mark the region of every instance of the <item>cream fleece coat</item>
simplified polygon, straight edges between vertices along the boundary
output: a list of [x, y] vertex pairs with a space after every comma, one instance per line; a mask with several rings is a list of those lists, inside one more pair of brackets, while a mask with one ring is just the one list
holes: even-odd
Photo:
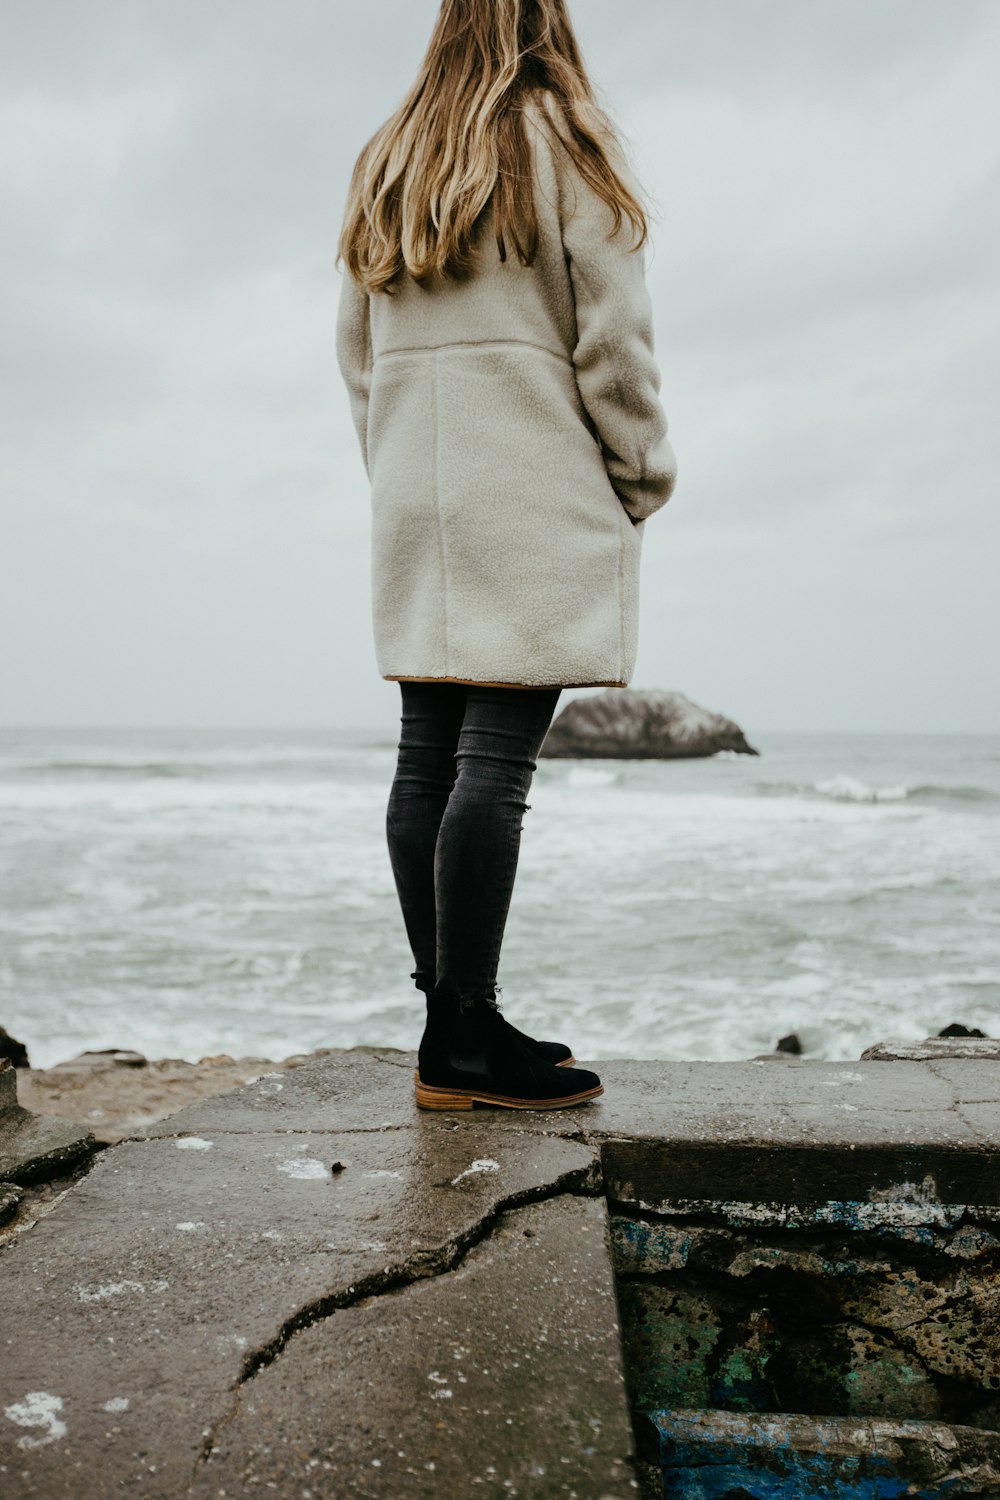
[[[676, 463], [661, 402], [644, 261], [627, 218], [615, 236], [611, 211], [586, 183], [553, 132], [544, 96], [524, 111], [532, 149], [540, 244], [533, 266], [500, 260], [488, 212], [476, 245], [476, 275], [465, 283], [437, 278], [426, 287], [402, 276], [393, 294], [367, 294], [344, 272], [337, 323], [337, 354], [371, 487], [371, 590], [376, 660], [382, 677], [518, 686], [628, 686], [637, 650], [640, 559], [644, 522], [668, 500], [675, 485]], [[615, 164], [628, 180], [628, 165], [620, 155]]]

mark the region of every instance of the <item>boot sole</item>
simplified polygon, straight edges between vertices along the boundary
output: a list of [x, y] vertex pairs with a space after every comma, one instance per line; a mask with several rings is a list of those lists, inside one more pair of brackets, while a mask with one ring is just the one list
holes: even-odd
[[536, 1110], [562, 1108], [585, 1102], [604, 1093], [603, 1085], [572, 1095], [549, 1099], [530, 1099], [466, 1090], [459, 1090], [422, 1084], [417, 1073], [415, 1081], [416, 1100], [418, 1107], [433, 1110], [472, 1110], [476, 1103], [516, 1109]]

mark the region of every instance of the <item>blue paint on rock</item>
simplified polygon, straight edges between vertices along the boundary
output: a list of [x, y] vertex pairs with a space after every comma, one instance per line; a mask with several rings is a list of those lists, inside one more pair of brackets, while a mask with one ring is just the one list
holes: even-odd
[[[662, 1470], [665, 1497], [675, 1500], [803, 1500], [818, 1495], [833, 1500], [958, 1500], [964, 1480], [943, 1475], [937, 1479], [928, 1476], [927, 1456], [940, 1442], [943, 1425], [912, 1420], [881, 1424], [877, 1432], [862, 1419], [813, 1418], [787, 1413], [753, 1417], [710, 1409], [660, 1409], [639, 1413], [645, 1458]], [[907, 1451], [920, 1472], [908, 1471]], [[901, 1437], [910, 1441], [902, 1447], [895, 1439]]]
[[670, 1467], [664, 1470], [664, 1496], [672, 1500], [812, 1500], [820, 1495], [825, 1500], [905, 1500], [957, 1500], [959, 1492], [954, 1484], [915, 1491], [906, 1479], [895, 1477], [836, 1478], [826, 1470], [804, 1465], [781, 1476], [759, 1465], [739, 1464], [733, 1465], [686, 1468]]

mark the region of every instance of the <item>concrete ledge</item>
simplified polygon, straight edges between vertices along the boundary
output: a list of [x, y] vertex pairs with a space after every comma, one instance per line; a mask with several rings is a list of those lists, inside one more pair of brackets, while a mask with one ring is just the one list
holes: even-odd
[[5, 1500], [99, 1500], [126, 1492], [145, 1500], [238, 1495], [257, 1485], [279, 1495], [399, 1497], [464, 1493], [611, 1500], [637, 1495], [605, 1200], [610, 1199], [637, 1267], [659, 1274], [656, 1255], [674, 1253], [661, 1226], [656, 1246], [629, 1225], [646, 1217], [695, 1213], [711, 1226], [765, 1225], [770, 1233], [825, 1221], [882, 1235], [987, 1234], [968, 1223], [999, 1219], [1000, 1077], [994, 1063], [973, 1060], [837, 1063], [600, 1063], [607, 1094], [586, 1107], [548, 1113], [429, 1115], [414, 1108], [412, 1053], [363, 1048], [329, 1055], [194, 1105], [108, 1151], [47, 1216], [3, 1250], [0, 1274], [0, 1488]]
[[0, 1113], [0, 1179], [23, 1185], [45, 1180], [61, 1175], [94, 1150], [96, 1145], [93, 1135], [72, 1122], [52, 1116], [39, 1116], [15, 1106]]
[[[78, 1125], [55, 1116], [33, 1114], [17, 1105], [17, 1072], [5, 1058], [0, 1060], [0, 1187], [10, 1187], [14, 1184], [25, 1185], [49, 1180], [66, 1172], [94, 1151], [96, 1143], [92, 1134]], [[0, 1201], [0, 1222], [11, 1215], [18, 1199], [9, 1190]]]
[[871, 1228], [954, 1222], [963, 1217], [994, 1218], [1000, 1199], [1000, 1156], [995, 1149], [960, 1141], [947, 1146], [934, 1142], [831, 1143], [799, 1144], [696, 1142], [682, 1138], [662, 1141], [608, 1141], [603, 1156], [608, 1195], [614, 1201], [657, 1214], [702, 1214], [730, 1224], [773, 1224], [788, 1228], [824, 1223]]

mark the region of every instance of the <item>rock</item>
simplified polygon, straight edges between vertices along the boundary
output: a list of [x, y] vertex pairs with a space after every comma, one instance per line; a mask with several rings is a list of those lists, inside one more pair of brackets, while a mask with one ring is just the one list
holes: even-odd
[[982, 1038], [987, 1035], [981, 1029], [968, 1027], [961, 1023], [951, 1023], [937, 1033], [938, 1037], [946, 1038], [963, 1037], [975, 1037]]
[[[661, 1471], [661, 1495], [832, 1495], [995, 1496], [1000, 1490], [1000, 1462], [995, 1433], [973, 1427], [934, 1421], [884, 1419], [868, 1412], [859, 1417], [817, 1417], [795, 1412], [754, 1412], [711, 1410], [659, 1410], [633, 1414], [641, 1455]], [[710, 1475], [711, 1490], [704, 1483]]]
[[929, 1037], [920, 1042], [882, 1042], [865, 1049], [860, 1056], [860, 1061], [888, 1060], [925, 1061], [937, 1059], [963, 1059], [1000, 1060], [1000, 1039], [981, 1036]]
[[10, 1035], [4, 1027], [0, 1026], [0, 1059], [7, 1059], [14, 1067], [23, 1068], [30, 1068], [27, 1049], [25, 1045]]
[[773, 1051], [769, 1053], [757, 1054], [750, 1061], [762, 1061], [779, 1060], [801, 1056], [803, 1051], [801, 1042], [796, 1033], [791, 1033], [778, 1040]]
[[17, 1106], [17, 1079], [15, 1071], [10, 1062], [4, 1058], [0, 1058], [0, 1113]]
[[572, 700], [555, 719], [541, 747], [540, 755], [551, 758], [656, 758], [665, 759], [707, 757], [724, 750], [753, 755], [760, 753], [749, 744], [737, 723], [700, 707], [680, 693], [652, 690], [610, 689], [602, 693]]
[[147, 1059], [140, 1053], [126, 1049], [118, 1049], [110, 1048], [85, 1051], [61, 1063], [55, 1065], [55, 1070], [64, 1071], [84, 1071], [115, 1067], [141, 1068], [148, 1065]]

